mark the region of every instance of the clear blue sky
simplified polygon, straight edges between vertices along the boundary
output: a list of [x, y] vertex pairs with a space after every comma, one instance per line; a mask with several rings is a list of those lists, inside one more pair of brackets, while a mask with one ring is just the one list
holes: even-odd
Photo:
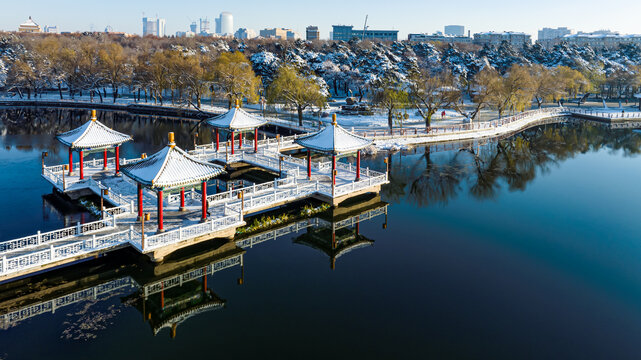
[[0, 30], [17, 30], [18, 25], [31, 15], [39, 25], [57, 25], [61, 31], [84, 31], [92, 29], [102, 31], [109, 24], [114, 30], [140, 34], [142, 30], [141, 19], [143, 12], [147, 15], [165, 18], [167, 22], [166, 29], [168, 34], [187, 30], [190, 20], [196, 21], [201, 17], [208, 17], [212, 20], [222, 11], [231, 11], [234, 16], [234, 29], [245, 27], [257, 30], [268, 27], [289, 27], [303, 35], [306, 25], [319, 25], [322, 38], [328, 38], [332, 24], [346, 24], [361, 28], [367, 13], [369, 17], [368, 24], [372, 29], [397, 29], [402, 40], [410, 33], [442, 31], [443, 26], [449, 24], [460, 24], [473, 32], [488, 31], [522, 31], [536, 36], [536, 31], [543, 27], [567, 26], [576, 30], [591, 31], [605, 28], [626, 33], [641, 33], [641, 0], [583, 1], [571, 0], [504, 1], [490, 0], [421, 1], [398, 0], [302, 1], [294, 2], [281, 0], [207, 1], [112, 0], [108, 1], [36, 0], [11, 1], [2, 0], [0, 15]]

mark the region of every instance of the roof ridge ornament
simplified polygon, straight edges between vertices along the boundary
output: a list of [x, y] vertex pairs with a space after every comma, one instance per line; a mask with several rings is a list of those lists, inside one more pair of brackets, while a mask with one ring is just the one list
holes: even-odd
[[239, 108], [240, 107], [239, 102], [239, 100], [237, 99], [235, 99], [235, 104], [236, 108]]
[[174, 136], [174, 132], [169, 132], [168, 135], [168, 145], [170, 148], [174, 148], [175, 146], [176, 145]]
[[91, 111], [91, 121], [95, 122], [97, 120], [96, 111], [97, 110], [93, 109]]
[[335, 112], [333, 115], [332, 113], [332, 125], [335, 126], [337, 125], [337, 117]]

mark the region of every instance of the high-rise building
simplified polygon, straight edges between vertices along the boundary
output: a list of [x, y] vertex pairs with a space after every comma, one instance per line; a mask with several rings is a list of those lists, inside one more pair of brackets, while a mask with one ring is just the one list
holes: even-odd
[[444, 27], [444, 31], [445, 35], [462, 37], [465, 36], [465, 27], [461, 25], [448, 25]]
[[[231, 35], [234, 33], [233, 28], [233, 17], [232, 13], [228, 12], [223, 12], [219, 15], [219, 19], [217, 23], [217, 33], [221, 35]], [[220, 29], [218, 29], [218, 24], [220, 27]]]
[[143, 36], [151, 35], [155, 36], [162, 37], [166, 36], [166, 20], [159, 18], [152, 18], [142, 17], [143, 27]]
[[190, 31], [195, 34], [197, 31], [197, 24], [196, 22], [192, 22], [190, 25]]
[[166, 20], [164, 19], [158, 18], [157, 21], [157, 36], [160, 37], [165, 37], [166, 35]]
[[317, 26], [308, 26], [306, 29], [306, 40], [310, 41], [315, 40], [319, 40], [320, 38], [320, 34], [319, 30]]
[[242, 28], [240, 28], [235, 32], [234, 37], [238, 39], [251, 39], [256, 37], [257, 36], [256, 32], [252, 29]]
[[354, 30], [353, 26], [337, 25], [333, 25], [332, 40], [341, 41], [349, 41], [354, 38], [359, 39], [363, 39], [383, 41], [398, 41], [398, 30]]
[[538, 40], [545, 40], [559, 38], [563, 37], [563, 36], [572, 34], [572, 30], [566, 27], [560, 27], [558, 28], [544, 28], [538, 31]]
[[210, 34], [211, 34], [210, 23], [210, 21], [206, 18], [201, 18], [199, 19], [200, 27], [200, 35], [206, 36]]
[[28, 19], [23, 23], [19, 25], [18, 31], [21, 32], [34, 33], [38, 33], [42, 32], [42, 31], [39, 25], [34, 22], [31, 17], [30, 15]]

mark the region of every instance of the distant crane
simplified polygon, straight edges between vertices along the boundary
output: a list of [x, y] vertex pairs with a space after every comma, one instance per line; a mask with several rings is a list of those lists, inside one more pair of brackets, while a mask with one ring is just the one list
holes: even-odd
[[366, 15], [363, 31], [361, 39], [362, 42], [364, 39], [365, 34], [368, 27], [367, 26], [368, 15]]

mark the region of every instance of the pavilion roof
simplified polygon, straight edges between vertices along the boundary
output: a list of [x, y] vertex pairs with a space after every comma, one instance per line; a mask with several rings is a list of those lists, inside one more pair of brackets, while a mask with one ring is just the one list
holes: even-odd
[[206, 162], [196, 159], [181, 149], [174, 145], [172, 140], [169, 145], [156, 153], [137, 162], [121, 166], [121, 170], [125, 175], [142, 184], [150, 187], [159, 189], [180, 187], [195, 184], [215, 177], [225, 172], [221, 166]]
[[77, 128], [57, 135], [56, 138], [62, 143], [74, 149], [97, 149], [119, 145], [125, 142], [133, 140], [131, 136], [121, 133], [110, 128], [95, 119], [95, 115], [92, 119]]
[[250, 130], [264, 125], [268, 122], [250, 114], [244, 110], [237, 106], [223, 114], [213, 117], [207, 120], [208, 124], [215, 127], [230, 130]]
[[321, 152], [336, 154], [355, 152], [372, 144], [371, 140], [362, 137], [349, 132], [337, 124], [334, 115], [334, 119], [332, 123], [319, 131], [299, 138], [294, 141], [305, 148]]

